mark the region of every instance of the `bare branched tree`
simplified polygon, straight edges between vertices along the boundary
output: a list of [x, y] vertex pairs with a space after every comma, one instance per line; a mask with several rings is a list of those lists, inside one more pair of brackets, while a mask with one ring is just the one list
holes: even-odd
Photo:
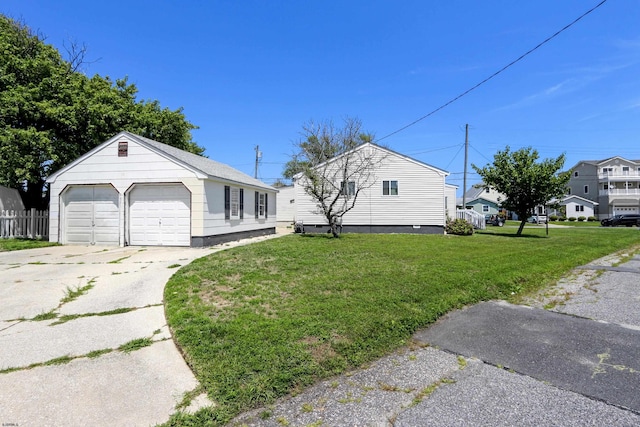
[[66, 53], [66, 59], [69, 64], [70, 68], [70, 72], [74, 73], [77, 72], [82, 72], [84, 67], [91, 64], [98, 62], [98, 60], [92, 61], [87, 61], [88, 46], [84, 43], [81, 44], [74, 40], [70, 39], [69, 41], [63, 41], [63, 47]]
[[378, 164], [383, 160], [379, 150], [373, 150], [369, 144], [374, 139], [371, 134], [361, 132], [361, 123], [358, 119], [346, 118], [342, 128], [336, 128], [331, 121], [320, 123], [309, 122], [303, 126], [303, 139], [297, 144], [298, 152], [293, 155], [288, 167], [299, 170], [297, 177], [299, 183], [316, 204], [318, 213], [324, 217], [334, 237], [338, 238], [343, 216], [355, 207], [358, 196], [376, 183], [375, 171]]

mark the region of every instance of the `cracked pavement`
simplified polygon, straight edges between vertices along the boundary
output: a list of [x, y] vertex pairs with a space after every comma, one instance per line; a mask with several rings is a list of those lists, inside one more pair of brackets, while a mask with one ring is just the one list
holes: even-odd
[[[193, 390], [199, 385], [173, 342], [164, 316], [163, 297], [164, 286], [176, 269], [173, 265], [186, 265], [194, 259], [211, 253], [213, 249], [62, 246], [0, 253], [0, 373], [0, 422], [19, 426], [151, 425], [167, 421], [186, 392]], [[122, 351], [121, 346], [131, 344], [134, 351]]]

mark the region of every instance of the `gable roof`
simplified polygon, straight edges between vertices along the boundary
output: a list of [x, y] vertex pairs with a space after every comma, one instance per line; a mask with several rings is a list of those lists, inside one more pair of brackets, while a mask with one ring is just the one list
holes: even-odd
[[[576, 200], [582, 203], [594, 205], [599, 205], [599, 203], [592, 200], [588, 199], [575, 195], [567, 195], [559, 201], [560, 205], [561, 204], [568, 203], [570, 199], [578, 199]], [[557, 203], [558, 201], [557, 199], [554, 199], [549, 202], [553, 203]]]
[[231, 182], [275, 191], [274, 188], [242, 172], [227, 165], [177, 148], [142, 136], [125, 131], [123, 131], [113, 137], [54, 173], [47, 178], [47, 182], [54, 182], [58, 175], [59, 175], [106, 146], [123, 137], [127, 138], [174, 162], [193, 170], [211, 179], [219, 179]]
[[[449, 175], [449, 172], [413, 158], [392, 150], [370, 142], [366, 142], [344, 153], [334, 157], [316, 166], [317, 167], [322, 167], [335, 161], [340, 158], [360, 150], [367, 148], [373, 148], [385, 152], [389, 155], [393, 155], [401, 158], [405, 160], [434, 171], [439, 174], [444, 175], [445, 177]], [[293, 177], [296, 179], [303, 175], [301, 171]]]

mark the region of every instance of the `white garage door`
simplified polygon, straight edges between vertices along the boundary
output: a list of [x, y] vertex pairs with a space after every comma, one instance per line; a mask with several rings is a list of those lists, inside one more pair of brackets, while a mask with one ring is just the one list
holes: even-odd
[[114, 188], [108, 185], [84, 185], [82, 186], [72, 186], [64, 193], [64, 243], [74, 244], [119, 245], [119, 194]]
[[131, 191], [129, 197], [129, 245], [138, 245], [190, 246], [191, 236], [190, 224], [191, 212], [191, 196], [189, 191], [181, 184], [145, 185], [138, 184]]

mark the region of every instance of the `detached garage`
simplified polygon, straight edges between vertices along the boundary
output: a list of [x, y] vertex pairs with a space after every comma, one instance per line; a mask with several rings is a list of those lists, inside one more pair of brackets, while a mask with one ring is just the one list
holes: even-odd
[[[128, 132], [122, 132], [50, 176], [47, 181], [50, 185], [50, 241], [69, 244], [127, 246], [206, 246], [242, 238], [275, 233], [276, 219], [276, 190], [260, 181], [228, 166]], [[249, 207], [255, 212], [247, 212]]]

